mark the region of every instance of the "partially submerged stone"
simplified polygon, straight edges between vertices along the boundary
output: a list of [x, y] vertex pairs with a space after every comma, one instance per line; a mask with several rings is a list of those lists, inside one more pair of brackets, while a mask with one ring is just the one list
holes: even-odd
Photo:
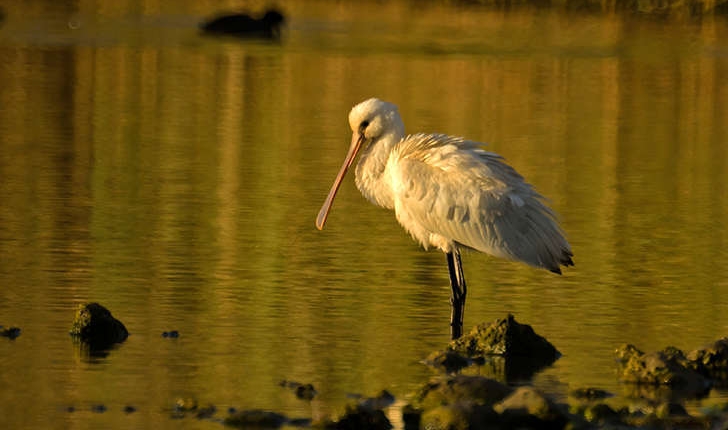
[[423, 410], [428, 410], [443, 405], [449, 405], [461, 402], [471, 402], [477, 404], [490, 406], [502, 400], [512, 392], [511, 388], [495, 380], [481, 376], [457, 375], [455, 376], [445, 376], [438, 378], [424, 385], [413, 397], [411, 406]]
[[495, 380], [481, 376], [461, 375], [442, 376], [424, 385], [412, 398], [412, 404], [408, 406], [408, 422], [419, 422], [419, 428], [465, 429], [474, 428], [488, 428], [485, 424], [497, 422], [496, 414], [492, 406], [506, 397], [512, 392], [511, 388]]
[[500, 428], [498, 415], [491, 406], [466, 401], [463, 401], [452, 404], [441, 405], [426, 411], [421, 414], [419, 428], [428, 429], [437, 429], [458, 430], [479, 429]]
[[639, 385], [658, 386], [666, 386], [673, 390], [679, 390], [684, 396], [699, 396], [707, 393], [711, 385], [709, 380], [693, 369], [691, 362], [678, 348], [668, 347], [661, 351], [649, 353], [644, 353], [631, 344], [622, 345], [616, 352], [619, 369], [619, 376], [622, 381]]
[[125, 327], [120, 321], [113, 317], [110, 311], [103, 306], [97, 303], [87, 303], [79, 306], [70, 331], [71, 335], [77, 338], [81, 341], [87, 344], [93, 349], [105, 349], [111, 347], [113, 344], [123, 342], [128, 336], [128, 332]]
[[533, 387], [519, 387], [513, 393], [503, 400], [492, 407], [500, 416], [501, 423], [507, 428], [528, 428], [551, 429], [560, 429], [564, 427], [568, 421], [568, 416], [554, 403]]
[[728, 338], [723, 338], [701, 349], [695, 350], [687, 354], [686, 358], [690, 363], [690, 367], [705, 377], [709, 378], [722, 384], [728, 383]]
[[512, 388], [495, 380], [479, 376], [458, 375], [441, 377], [426, 385], [413, 396], [412, 403], [408, 408], [409, 412], [419, 411], [419, 428], [463, 429], [482, 428], [562, 428], [568, 421], [568, 414], [539, 391], [531, 387]]
[[520, 379], [528, 379], [538, 370], [553, 363], [560, 355], [557, 349], [543, 337], [535, 333], [531, 326], [518, 323], [511, 314], [504, 318], [498, 319], [489, 324], [483, 323], [473, 328], [471, 332], [451, 342], [444, 351], [433, 353], [426, 359], [426, 363], [438, 368], [451, 372], [472, 364], [484, 365], [493, 362], [496, 372], [503, 372], [492, 376], [502, 377], [507, 380]]

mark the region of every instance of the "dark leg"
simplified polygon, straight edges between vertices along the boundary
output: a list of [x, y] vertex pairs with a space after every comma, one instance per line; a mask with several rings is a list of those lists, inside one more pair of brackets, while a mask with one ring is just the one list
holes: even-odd
[[452, 253], [446, 253], [452, 290], [451, 305], [451, 338], [454, 340], [462, 336], [464, 309], [467, 290], [462, 267], [459, 250], [455, 249]]

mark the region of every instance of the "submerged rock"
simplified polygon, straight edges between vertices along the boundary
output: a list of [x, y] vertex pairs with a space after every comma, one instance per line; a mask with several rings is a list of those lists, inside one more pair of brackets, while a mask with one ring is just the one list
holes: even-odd
[[528, 379], [538, 370], [553, 363], [560, 355], [559, 351], [543, 337], [535, 333], [531, 326], [518, 323], [511, 314], [505, 318], [496, 320], [490, 324], [484, 323], [473, 328], [471, 332], [451, 342], [444, 351], [433, 353], [426, 359], [426, 363], [449, 372], [453, 372], [471, 364], [488, 365], [492, 367], [493, 376], [507, 380], [522, 379]]
[[112, 316], [111, 312], [103, 306], [97, 303], [87, 303], [79, 306], [70, 331], [71, 335], [77, 338], [81, 341], [87, 344], [93, 349], [106, 349], [117, 343], [123, 342], [128, 336], [128, 332], [122, 322]]

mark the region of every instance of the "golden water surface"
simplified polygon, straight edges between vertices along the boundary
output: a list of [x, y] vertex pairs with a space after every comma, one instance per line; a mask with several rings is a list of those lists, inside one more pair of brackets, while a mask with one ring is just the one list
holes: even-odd
[[[728, 29], [725, 19], [668, 21], [640, 16], [567, 14], [544, 10], [501, 11], [413, 2], [374, 3], [305, 1], [283, 5], [289, 20], [281, 43], [210, 39], [198, 35], [197, 22], [223, 8], [263, 8], [265, 4], [208, 1], [76, 2], [71, 6], [41, 0], [4, 5], [5, 19], [0, 25], [0, 324], [23, 329], [18, 339], [0, 338], [0, 428], [220, 428], [217, 422], [169, 417], [176, 398], [189, 397], [216, 405], [222, 417], [228, 407], [269, 409], [295, 417], [316, 417], [339, 412], [351, 393], [371, 395], [388, 388], [401, 402], [432, 373], [419, 361], [448, 342], [449, 290], [445, 257], [439, 252], [424, 252], [398, 227], [393, 214], [368, 204], [347, 178], [324, 231], [315, 230], [314, 219], [348, 147], [348, 109], [372, 95], [398, 104], [408, 131], [443, 132], [486, 142], [550, 199], [573, 246], [575, 265], [562, 276], [477, 254], [463, 256], [469, 291], [465, 327], [511, 314], [550, 340], [564, 356], [534, 378], [534, 384], [559, 398], [574, 387], [593, 386], [620, 393], [626, 389], [616, 381], [613, 349], [628, 341], [647, 351], [672, 345], [689, 350], [728, 335]], [[131, 337], [104, 357], [88, 357], [67, 335], [77, 304], [98, 300], [126, 325]], [[320, 395], [309, 404], [277, 385], [282, 378], [313, 384]], [[178, 340], [160, 337], [165, 330], [179, 330]], [[90, 411], [98, 403], [106, 406], [104, 414]], [[726, 398], [726, 392], [714, 391], [710, 398]]]

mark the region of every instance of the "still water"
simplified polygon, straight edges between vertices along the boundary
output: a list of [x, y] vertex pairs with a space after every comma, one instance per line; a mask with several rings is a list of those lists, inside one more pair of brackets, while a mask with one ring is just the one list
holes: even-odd
[[[463, 256], [469, 291], [465, 328], [513, 313], [520, 322], [530, 324], [564, 354], [560, 360], [534, 378], [535, 385], [559, 397], [573, 387], [596, 386], [619, 394], [625, 389], [616, 382], [613, 349], [628, 341], [647, 351], [670, 345], [689, 350], [728, 334], [728, 24], [716, 18], [697, 23], [523, 10], [510, 12], [401, 3], [354, 4], [310, 1], [284, 5], [290, 20], [282, 44], [202, 38], [196, 23], [217, 11], [218, 2], [134, 2], [117, 6], [85, 1], [67, 7], [53, 1], [6, 4], [0, 37], [0, 325], [22, 327], [22, 335], [13, 341], [0, 337], [0, 428], [220, 428], [214, 422], [170, 418], [170, 409], [179, 396], [217, 405], [221, 417], [227, 407], [271, 409], [295, 417], [318, 417], [340, 411], [350, 392], [371, 395], [386, 388], [402, 399], [432, 374], [419, 361], [449, 340], [449, 292], [446, 263], [441, 252], [423, 252], [397, 224], [392, 214], [364, 201], [349, 178], [341, 189], [325, 231], [315, 231], [314, 219], [346, 151], [350, 136], [346, 118], [352, 105], [372, 95], [398, 104], [408, 130], [450, 133], [486, 142], [550, 199], [572, 243], [576, 265], [561, 276], [473, 253]], [[88, 358], [67, 335], [77, 304], [98, 300], [128, 327], [131, 337], [105, 357]], [[308, 404], [277, 385], [282, 378], [314, 384], [320, 395]], [[180, 339], [162, 339], [164, 330], [179, 330]], [[103, 414], [90, 411], [97, 403], [108, 408]]]

